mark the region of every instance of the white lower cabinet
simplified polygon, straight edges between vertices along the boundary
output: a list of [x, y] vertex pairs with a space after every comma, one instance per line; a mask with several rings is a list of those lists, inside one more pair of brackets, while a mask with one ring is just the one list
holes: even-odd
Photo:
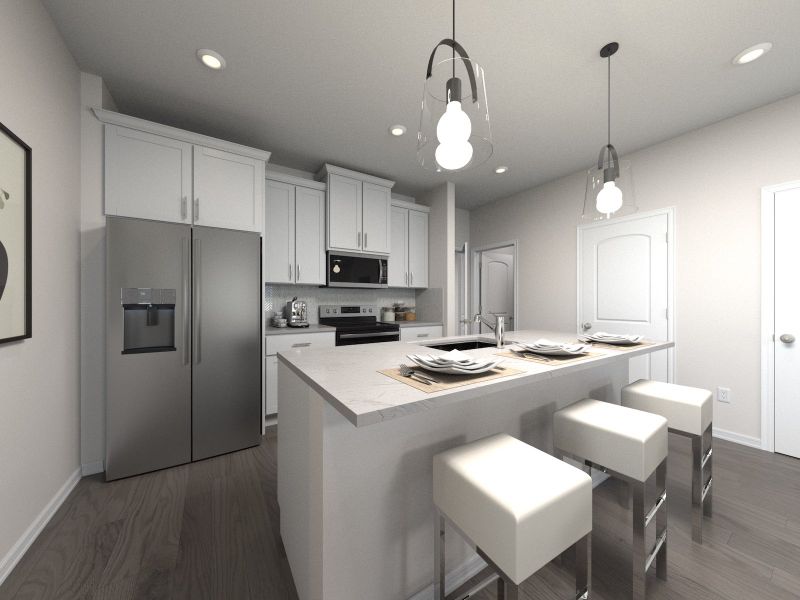
[[435, 326], [400, 326], [400, 341], [406, 342], [423, 341], [426, 339], [434, 339], [442, 337], [443, 333], [443, 328], [440, 324]]
[[300, 333], [294, 333], [266, 336], [265, 377], [265, 384], [264, 388], [265, 398], [265, 415], [275, 415], [278, 410], [278, 386], [277, 382], [278, 366], [278, 352], [301, 348], [335, 348], [335, 331], [326, 332]]

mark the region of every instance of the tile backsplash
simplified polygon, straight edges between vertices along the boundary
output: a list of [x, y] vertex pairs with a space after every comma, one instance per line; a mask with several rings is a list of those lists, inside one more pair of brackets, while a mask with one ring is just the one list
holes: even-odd
[[264, 284], [264, 302], [265, 318], [270, 319], [277, 311], [281, 311], [284, 305], [295, 296], [307, 302], [309, 322], [313, 324], [318, 322], [318, 308], [320, 304], [366, 304], [375, 305], [379, 307], [390, 306], [397, 302], [403, 302], [408, 306], [415, 306], [416, 300], [416, 291], [412, 290], [396, 288], [378, 289], [363, 289], [329, 288], [313, 286]]

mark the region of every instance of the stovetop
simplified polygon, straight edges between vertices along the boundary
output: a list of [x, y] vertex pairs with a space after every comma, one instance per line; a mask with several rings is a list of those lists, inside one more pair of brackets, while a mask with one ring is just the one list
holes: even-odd
[[388, 332], [399, 331], [399, 325], [390, 323], [378, 322], [379, 308], [373, 305], [319, 305], [319, 324], [333, 326], [340, 330], [363, 332]]

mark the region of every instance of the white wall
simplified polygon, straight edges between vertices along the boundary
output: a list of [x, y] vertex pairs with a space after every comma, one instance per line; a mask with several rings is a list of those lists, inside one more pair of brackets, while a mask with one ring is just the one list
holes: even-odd
[[117, 109], [100, 76], [81, 73], [81, 263], [81, 462], [83, 475], [102, 472], [105, 448], [105, 222], [103, 198], [103, 124], [91, 113], [91, 108]]
[[[722, 385], [733, 389], [730, 405], [715, 403], [715, 427], [744, 437], [744, 442], [760, 439], [760, 187], [800, 178], [800, 94], [631, 154], [634, 183], [640, 211], [676, 206], [676, 382], [712, 389]], [[515, 238], [520, 239], [520, 328], [553, 328], [574, 331], [576, 320], [576, 226], [582, 206], [585, 180], [581, 172], [476, 209], [472, 215], [471, 242], [474, 246]], [[591, 158], [592, 147], [587, 147], [587, 166]]]
[[6, 0], [0, 4], [0, 71], [3, 80], [0, 95], [0, 120], [32, 148], [33, 168], [32, 201], [33, 339], [0, 346], [0, 583], [33, 535], [41, 513], [60, 490], [64, 491], [77, 481], [79, 462], [79, 297], [80, 141], [80, 81], [77, 67], [44, 8], [35, 0]]
[[455, 187], [453, 183], [447, 182], [419, 197], [418, 202], [430, 208], [429, 221], [429, 288], [417, 292], [417, 313], [420, 320], [436, 322], [442, 321], [445, 335], [455, 335], [457, 331], [457, 314], [455, 288]]

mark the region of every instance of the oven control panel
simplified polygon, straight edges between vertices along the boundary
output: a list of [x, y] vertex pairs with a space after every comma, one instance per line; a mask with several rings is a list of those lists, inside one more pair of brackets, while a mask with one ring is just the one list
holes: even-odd
[[347, 317], [366, 316], [378, 316], [378, 308], [374, 305], [319, 305], [319, 318]]

